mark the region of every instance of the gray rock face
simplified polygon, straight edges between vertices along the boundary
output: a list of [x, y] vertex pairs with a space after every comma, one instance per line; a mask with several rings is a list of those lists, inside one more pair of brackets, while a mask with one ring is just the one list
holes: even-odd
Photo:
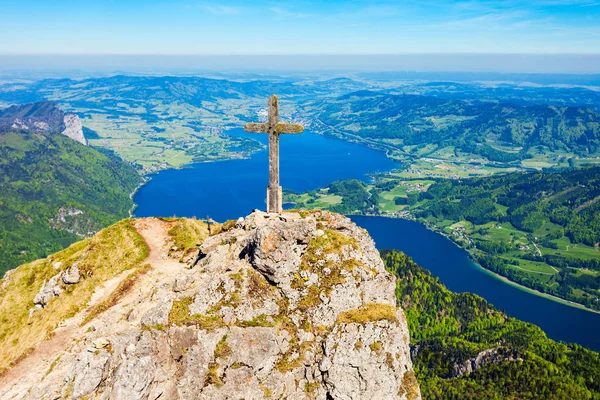
[[72, 266], [63, 273], [62, 278], [63, 282], [66, 284], [75, 284], [79, 282], [81, 278], [80, 275], [79, 271], [78, 266], [74, 264], [73, 266]]
[[82, 125], [80, 120], [78, 116], [74, 114], [65, 114], [63, 119], [65, 128], [61, 133], [66, 136], [82, 144], [87, 146], [87, 141], [84, 135]]
[[451, 377], [456, 377], [471, 373], [487, 365], [500, 362], [509, 361], [514, 361], [519, 359], [517, 355], [501, 347], [483, 350], [474, 357], [466, 360], [461, 363], [457, 363], [453, 365], [453, 369]]
[[51, 278], [43, 284], [39, 292], [34, 299], [34, 304], [37, 305], [46, 306], [50, 300], [55, 297], [61, 295], [62, 291], [60, 279], [63, 273], [58, 273]]
[[[42, 287], [38, 293], [34, 298], [34, 308], [30, 309], [30, 316], [36, 311], [46, 306], [51, 299], [61, 295], [64, 289], [64, 285], [76, 284], [80, 282], [81, 278], [77, 263], [74, 263], [72, 266], [63, 272], [59, 272], [43, 284]], [[62, 263], [55, 263], [53, 266], [54, 269], [59, 269], [62, 265]]]
[[[207, 238], [200, 248], [201, 256], [192, 269], [182, 269], [175, 278], [156, 282], [154, 288], [140, 293], [138, 299], [116, 306], [122, 313], [111, 317], [110, 311], [102, 314], [80, 341], [64, 352], [53, 368], [23, 397], [126, 399], [354, 399], [420, 399], [419, 387], [415, 379], [409, 354], [409, 334], [403, 311], [395, 306], [395, 278], [386, 271], [371, 238], [344, 216], [323, 212], [301, 215], [295, 212], [276, 215], [254, 212], [229, 230]], [[44, 293], [52, 291], [53, 285], [46, 284]]]

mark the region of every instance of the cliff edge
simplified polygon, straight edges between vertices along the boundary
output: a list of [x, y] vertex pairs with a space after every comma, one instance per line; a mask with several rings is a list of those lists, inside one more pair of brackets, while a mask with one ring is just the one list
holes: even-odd
[[[127, 283], [128, 278], [103, 286], [103, 292], [94, 294], [84, 310], [62, 323], [62, 329], [74, 328], [66, 334], [49, 335], [29, 357], [16, 364], [0, 384], [1, 398], [212, 399], [420, 399], [420, 391], [411, 365], [408, 328], [402, 309], [396, 307], [395, 277], [386, 271], [374, 243], [367, 233], [343, 216], [326, 212], [268, 214], [256, 211], [241, 220], [211, 227], [212, 236], [196, 230], [202, 238], [201, 245], [188, 248], [174, 244], [166, 232], [172, 232], [175, 222], [155, 219], [136, 220], [130, 223], [150, 249], [139, 277]], [[81, 267], [100, 245], [96, 243], [57, 266], [55, 260], [43, 261], [56, 270], [36, 291], [48, 293], [47, 282], [54, 279], [58, 294], [33, 307], [30, 319], [43, 318], [52, 308], [52, 303], [63, 301], [94, 274], [92, 269]], [[34, 358], [44, 347], [48, 349], [44, 357]], [[4, 278], [3, 287], [10, 285], [11, 276]]]

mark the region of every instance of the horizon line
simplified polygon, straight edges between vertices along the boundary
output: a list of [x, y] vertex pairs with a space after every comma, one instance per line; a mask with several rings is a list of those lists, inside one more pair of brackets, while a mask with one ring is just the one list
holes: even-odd
[[394, 53], [209, 53], [205, 54], [195, 53], [59, 53], [0, 53], [0, 56], [181, 56], [204, 57], [220, 57], [243, 56], [354, 56], [390, 56], [441, 55], [490, 56], [588, 56], [600, 56], [600, 52], [591, 53], [571, 52], [552, 53], [548, 52], [533, 53], [517, 52], [512, 53], [508, 52], [416, 52]]

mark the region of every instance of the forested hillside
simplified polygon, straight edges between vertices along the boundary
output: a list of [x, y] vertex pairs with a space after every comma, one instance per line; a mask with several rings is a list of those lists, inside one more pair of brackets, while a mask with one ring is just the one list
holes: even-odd
[[414, 154], [427, 147], [431, 157], [435, 156], [433, 151], [449, 147], [453, 149], [457, 158], [470, 154], [475, 154], [496, 162], [511, 162], [533, 157], [532, 151], [535, 146], [542, 146], [546, 151], [572, 153], [583, 156], [597, 153], [600, 148], [600, 114], [592, 108], [585, 106], [561, 106], [507, 102], [453, 99], [420, 95], [403, 94], [399, 95], [363, 90], [338, 97], [334, 100], [319, 103], [319, 107], [315, 113], [318, 120], [325, 125], [364, 138], [370, 138], [386, 145], [392, 145], [409, 154]]
[[129, 194], [141, 183], [141, 178], [132, 165], [80, 144], [58, 133], [43, 134], [10, 131], [0, 134], [0, 272], [57, 251], [82, 238], [127, 216], [133, 204]]
[[600, 167], [539, 172], [500, 174], [483, 178], [426, 180], [422, 179], [400, 180], [392, 174], [383, 175], [370, 184], [354, 180], [334, 182], [324, 189], [300, 195], [286, 193], [286, 199], [296, 203], [297, 207], [324, 208], [347, 214], [380, 214], [414, 218], [441, 232], [468, 250], [473, 258], [486, 268], [525, 286], [600, 310]]
[[459, 294], [451, 292], [426, 270], [416, 264], [403, 253], [384, 251], [382, 256], [387, 268], [397, 275], [397, 293], [399, 305], [405, 310], [411, 336], [411, 352], [415, 369], [424, 399], [566, 399], [600, 399], [600, 355], [577, 345], [564, 344], [548, 339], [542, 330], [534, 325], [509, 317], [496, 309], [479, 296], [468, 293]]
[[[600, 241], [600, 167], [556, 172], [543, 172], [524, 174], [510, 174], [458, 181], [441, 181], [432, 185], [428, 191], [420, 194], [420, 203], [414, 206], [414, 213], [418, 218], [429, 221], [441, 227], [447, 226], [453, 238], [468, 247], [482, 265], [515, 281], [548, 293], [581, 303], [595, 309], [600, 309], [600, 252], [598, 248]], [[460, 223], [453, 226], [449, 223]]]

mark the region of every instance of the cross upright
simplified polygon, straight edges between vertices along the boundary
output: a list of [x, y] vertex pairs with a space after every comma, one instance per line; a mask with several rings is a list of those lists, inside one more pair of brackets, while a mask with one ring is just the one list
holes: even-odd
[[304, 132], [304, 126], [297, 124], [288, 124], [279, 122], [279, 112], [278, 99], [276, 95], [271, 95], [268, 102], [268, 122], [264, 123], [248, 123], [244, 125], [244, 130], [248, 132], [257, 133], [268, 133], [269, 137], [269, 185], [267, 188], [267, 213], [282, 213], [282, 190], [280, 185], [279, 172], [279, 134], [298, 134]]

